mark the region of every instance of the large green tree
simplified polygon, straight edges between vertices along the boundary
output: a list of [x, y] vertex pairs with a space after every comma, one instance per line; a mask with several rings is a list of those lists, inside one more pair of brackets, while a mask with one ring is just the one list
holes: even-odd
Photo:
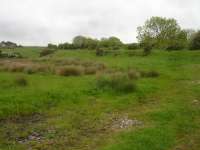
[[179, 49], [185, 47], [185, 44], [187, 40], [187, 35], [181, 28], [178, 24], [176, 20], [171, 18], [169, 19], [161, 17], [153, 17], [148, 20], [147, 20], [143, 26], [138, 27], [138, 37], [137, 37], [141, 45], [146, 45], [147, 43], [157, 48], [165, 48], [163, 49], [174, 48]]
[[113, 49], [119, 49], [123, 44], [121, 40], [119, 38], [112, 36], [113, 37], [106, 38], [102, 38], [100, 42], [99, 47], [101, 47]]
[[191, 40], [190, 43], [190, 49], [193, 50], [200, 50], [200, 31], [197, 32], [193, 35]]
[[99, 41], [95, 39], [83, 36], [76, 36], [73, 40], [73, 44], [75, 48], [77, 48], [84, 49], [82, 48], [95, 49], [98, 45], [98, 43]]
[[82, 36], [78, 36], [74, 37], [73, 41], [73, 45], [77, 48], [85, 48], [86, 43], [87, 39], [86, 37]]

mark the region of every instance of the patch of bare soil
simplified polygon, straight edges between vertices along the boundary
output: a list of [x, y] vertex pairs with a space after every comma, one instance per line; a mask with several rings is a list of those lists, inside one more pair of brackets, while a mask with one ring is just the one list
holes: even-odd
[[122, 116], [124, 117], [114, 119], [111, 126], [111, 130], [123, 130], [128, 129], [134, 127], [138, 127], [143, 126], [144, 123], [143, 122], [136, 119], [131, 119], [127, 117], [129, 116]]
[[8, 123], [23, 124], [31, 124], [36, 123], [40, 121], [44, 120], [44, 116], [38, 113], [34, 113], [36, 114], [24, 115], [12, 117], [6, 119], [2, 119], [0, 122], [0, 124], [3, 123]]
[[18, 137], [17, 136], [16, 141], [21, 144], [25, 144], [32, 141], [35, 141], [40, 143], [41, 140], [45, 138], [42, 136], [43, 135], [37, 132], [33, 132], [31, 133], [26, 137]]
[[[2, 120], [1, 120], [0, 124], [1, 126], [0, 131], [2, 135], [0, 135], [6, 139], [11, 142], [15, 141], [21, 143], [23, 143], [29, 140], [39, 140], [42, 138], [40, 134], [35, 132], [31, 132], [31, 131], [34, 127], [34, 126], [43, 121], [44, 121], [44, 116], [40, 114], [37, 113], [37, 114], [28, 115], [12, 117]], [[29, 133], [31, 133], [27, 136], [25, 136]]]
[[[23, 145], [28, 148], [33, 149], [52, 149], [56, 147], [67, 148], [72, 149], [76, 149], [76, 147], [86, 147], [86, 145], [91, 149], [95, 148], [95, 145], [103, 142], [102, 138], [108, 137], [112, 134], [137, 127], [143, 127], [144, 123], [139, 120], [130, 118], [126, 115], [109, 115], [107, 119], [103, 119], [98, 123], [92, 123], [86, 118], [84, 118], [74, 126], [73, 130], [75, 130], [77, 134], [73, 135], [71, 130], [67, 131], [67, 129], [60, 128], [62, 130], [53, 127], [47, 126], [43, 116], [39, 114], [35, 114], [30, 116], [23, 116], [10, 119], [6, 121], [7, 127], [6, 125], [0, 130], [5, 131], [4, 134], [5, 139], [10, 143], [14, 142]], [[95, 140], [92, 145], [87, 145], [88, 144], [83, 142], [86, 141]], [[43, 122], [43, 120], [46, 127], [42, 127], [37, 125]]]

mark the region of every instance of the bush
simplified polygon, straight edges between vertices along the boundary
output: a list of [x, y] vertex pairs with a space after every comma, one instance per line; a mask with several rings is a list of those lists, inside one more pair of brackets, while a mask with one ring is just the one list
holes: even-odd
[[144, 51], [144, 56], [146, 56], [150, 54], [153, 48], [153, 45], [149, 43], [146, 43], [144, 46], [143, 50], [144, 49], [143, 53]]
[[23, 71], [25, 67], [25, 65], [18, 63], [12, 63], [14, 64], [10, 64], [9, 67], [8, 65], [6, 69], [11, 72], [23, 72]]
[[106, 74], [108, 75], [103, 75], [97, 78], [97, 88], [100, 89], [106, 90], [109, 89], [113, 90], [117, 92], [120, 92], [127, 93], [131, 92], [135, 90], [136, 86], [135, 82], [129, 78], [126, 74], [120, 73], [115, 73], [111, 75]]
[[129, 69], [128, 74], [129, 79], [133, 80], [134, 79], [138, 79], [140, 77], [140, 73], [138, 71], [134, 70], [130, 70]]
[[96, 49], [96, 56], [103, 56], [104, 54], [104, 50], [100, 49]]
[[56, 72], [57, 75], [66, 76], [79, 76], [83, 74], [83, 68], [78, 66], [79, 67], [75, 66], [66, 66], [68, 67], [63, 67], [58, 69]]
[[135, 50], [140, 48], [139, 44], [137, 43], [133, 43], [129, 44], [126, 44], [127, 49], [130, 50]]
[[183, 45], [173, 44], [175, 45], [171, 45], [166, 48], [166, 50], [170, 51], [175, 50], [183, 50], [185, 47]]
[[34, 66], [26, 66], [23, 71], [23, 72], [28, 74], [32, 74], [36, 72], [36, 68], [35, 70]]
[[21, 76], [17, 76], [15, 80], [15, 84], [19, 86], [27, 86], [28, 83], [26, 79], [24, 78], [26, 77]]
[[40, 57], [43, 57], [54, 53], [54, 50], [45, 49], [40, 52]]
[[49, 49], [57, 49], [57, 45], [49, 43], [48, 46]]

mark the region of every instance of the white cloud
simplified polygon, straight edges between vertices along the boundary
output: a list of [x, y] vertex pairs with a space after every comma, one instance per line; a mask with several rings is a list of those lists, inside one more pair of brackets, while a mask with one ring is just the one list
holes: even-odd
[[9, 40], [28, 45], [45, 45], [49, 42], [59, 43], [60, 42], [70, 41], [75, 35], [81, 34], [98, 38], [106, 36], [117, 36], [125, 42], [129, 42], [136, 41], [136, 30], [137, 26], [142, 25], [146, 19], [152, 16], [163, 16], [176, 18], [182, 27], [187, 28], [193, 28], [198, 29], [200, 26], [200, 20], [198, 16], [200, 8], [200, 0], [154, 0], [150, 1], [144, 0], [17, 0], [0, 0], [1, 7], [0, 12], [0, 40]]

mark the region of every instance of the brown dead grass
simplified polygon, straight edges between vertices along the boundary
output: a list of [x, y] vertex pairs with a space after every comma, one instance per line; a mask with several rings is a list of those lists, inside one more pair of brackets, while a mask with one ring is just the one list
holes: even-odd
[[83, 68], [78, 66], [79, 67], [75, 66], [65, 66], [67, 67], [63, 67], [56, 69], [56, 74], [62, 76], [79, 76], [83, 74]]
[[72, 76], [89, 75], [93, 75], [97, 73], [97, 72], [101, 72], [105, 70], [107, 68], [106, 67], [103, 63], [99, 63], [90, 61], [82, 61], [78, 59], [72, 59], [61, 61], [57, 61], [46, 64], [44, 62], [27, 60], [19, 60], [15, 59], [17, 60], [6, 60], [0, 61], [0, 69], [1, 71], [16, 72], [22, 72], [27, 74], [42, 73], [47, 73], [59, 75], [64, 76]]

